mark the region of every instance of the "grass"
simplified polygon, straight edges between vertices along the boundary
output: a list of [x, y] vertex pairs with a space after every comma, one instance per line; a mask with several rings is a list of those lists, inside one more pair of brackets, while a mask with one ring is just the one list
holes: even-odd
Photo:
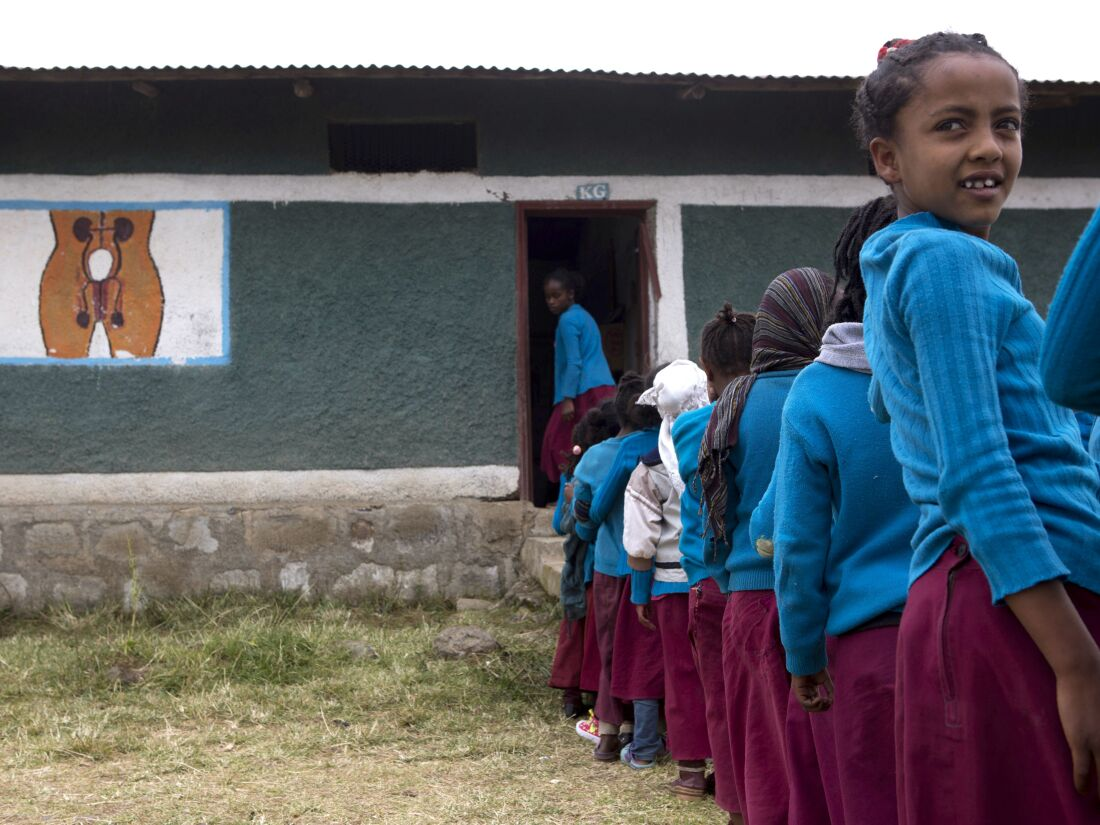
[[[642, 773], [591, 761], [586, 745], [558, 715], [559, 694], [545, 686], [558, 623], [551, 611], [501, 610], [457, 614], [440, 604], [408, 607], [379, 603], [358, 608], [236, 596], [197, 602], [149, 603], [137, 617], [106, 608], [82, 616], [60, 609], [28, 620], [0, 615], [0, 823], [253, 823], [309, 825], [324, 823], [722, 823], [726, 819], [711, 801], [686, 803], [672, 798], [663, 787], [675, 776], [671, 765]], [[482, 625], [501, 641], [502, 651], [476, 660], [444, 661], [432, 653], [432, 640], [445, 625], [461, 623]], [[368, 644], [378, 655], [355, 657], [348, 641]]]

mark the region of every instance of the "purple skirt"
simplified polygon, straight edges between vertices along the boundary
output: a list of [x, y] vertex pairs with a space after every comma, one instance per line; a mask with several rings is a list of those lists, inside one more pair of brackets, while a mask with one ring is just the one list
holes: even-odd
[[[1089, 796], [1078, 796], [1073, 785], [1071, 758], [1058, 715], [1054, 674], [1037, 647], [1007, 606], [993, 605], [988, 580], [962, 540], [956, 540], [939, 561], [911, 586], [898, 637], [895, 725], [900, 823], [904, 825], [923, 825], [934, 822], [971, 823], [1029, 822], [1080, 825], [1100, 823], [1094, 773]], [[1094, 639], [1100, 640], [1100, 595], [1068, 583], [1065, 590]]]
[[689, 594], [681, 593], [659, 597], [651, 603], [651, 614], [660, 634], [664, 676], [665, 712], [669, 751], [674, 760], [701, 760], [712, 756], [706, 724], [706, 707], [702, 686], [692, 655], [688, 637]]
[[[664, 672], [659, 632], [644, 627], [638, 620], [635, 606], [630, 600], [630, 584], [624, 587], [620, 603], [615, 630], [614, 648], [615, 652], [612, 671], [612, 693], [624, 702], [639, 699], [664, 699]], [[629, 582], [629, 576], [623, 580]]]

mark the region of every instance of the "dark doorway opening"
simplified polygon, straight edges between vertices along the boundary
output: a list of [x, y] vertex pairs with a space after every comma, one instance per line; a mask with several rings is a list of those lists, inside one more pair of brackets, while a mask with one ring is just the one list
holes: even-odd
[[539, 507], [555, 502], [558, 490], [538, 467], [542, 438], [553, 406], [554, 386], [554, 343], [557, 318], [549, 312], [543, 299], [543, 277], [560, 266], [581, 273], [585, 286], [577, 301], [593, 316], [600, 328], [605, 356], [616, 380], [627, 370], [643, 371], [649, 368], [649, 299], [652, 255], [646, 223], [648, 204], [638, 206], [609, 203], [605, 208], [578, 208], [576, 204], [521, 208], [517, 291], [522, 305], [517, 307], [520, 346], [517, 366], [520, 390], [521, 495]]

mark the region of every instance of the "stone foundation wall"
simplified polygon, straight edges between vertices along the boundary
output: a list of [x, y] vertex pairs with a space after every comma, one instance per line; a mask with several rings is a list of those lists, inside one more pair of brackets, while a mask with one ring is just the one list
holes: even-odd
[[383, 592], [407, 601], [425, 597], [501, 597], [518, 577], [521, 545], [535, 514], [529, 504], [516, 501], [490, 501], [457, 498], [438, 501], [387, 502], [365, 507], [347, 503], [216, 505], [64, 505], [0, 506], [0, 608], [24, 613], [60, 603], [81, 610], [109, 601], [129, 606], [135, 593], [141, 601], [237, 590], [261, 592], [299, 592], [310, 598], [329, 597], [350, 603]]

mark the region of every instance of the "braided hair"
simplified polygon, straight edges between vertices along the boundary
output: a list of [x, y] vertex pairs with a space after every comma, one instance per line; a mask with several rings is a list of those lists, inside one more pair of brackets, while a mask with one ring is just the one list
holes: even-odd
[[737, 311], [727, 301], [716, 315], [703, 327], [700, 343], [700, 358], [708, 369], [718, 371], [725, 375], [739, 375], [749, 372], [752, 353], [752, 343], [755, 324], [755, 314]]
[[[924, 66], [937, 57], [946, 54], [968, 54], [993, 57], [1004, 62], [1019, 79], [1018, 71], [998, 52], [989, 46], [983, 34], [966, 35], [949, 32], [937, 32], [913, 41], [895, 40], [889, 42], [880, 51], [878, 67], [864, 79], [855, 96], [851, 121], [862, 147], [867, 150], [871, 141], [877, 137], [891, 138], [893, 134], [897, 114], [909, 101], [921, 85]], [[1021, 109], [1026, 109], [1027, 97], [1026, 83], [1019, 81]]]
[[[897, 219], [897, 205], [893, 195], [886, 195], [869, 201], [855, 210], [849, 218], [834, 246], [833, 260], [836, 279], [833, 291], [833, 306], [830, 323], [853, 322], [862, 322], [866, 293], [860, 266], [860, 253], [864, 243], [868, 237]], [[836, 297], [842, 281], [846, 284], [838, 301]]]

